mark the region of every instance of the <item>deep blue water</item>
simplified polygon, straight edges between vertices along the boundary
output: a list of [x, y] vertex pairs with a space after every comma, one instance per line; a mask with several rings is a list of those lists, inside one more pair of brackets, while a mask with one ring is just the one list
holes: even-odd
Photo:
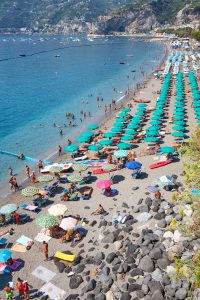
[[[43, 158], [56, 150], [59, 144], [64, 144], [69, 136], [76, 136], [90, 123], [96, 123], [96, 119], [103, 118], [104, 104], [121, 97], [128, 86], [132, 89], [138, 81], [142, 80], [141, 67], [149, 74], [156, 68], [163, 57], [165, 52], [163, 45], [159, 43], [135, 42], [131, 39], [124, 37], [113, 37], [97, 39], [90, 41], [83, 37], [79, 38], [63, 36], [8, 36], [0, 36], [0, 71], [0, 149], [16, 152], [22, 152], [32, 157]], [[75, 129], [63, 128], [64, 136], [60, 136], [59, 129], [53, 127], [54, 121], [61, 126], [66, 123], [65, 112], [71, 112], [75, 114], [77, 123], [80, 124], [80, 109], [92, 112], [92, 119], [86, 119], [83, 124]], [[0, 154], [0, 183], [8, 176], [8, 169], [11, 165], [18, 173], [24, 169], [24, 163], [14, 158]], [[101, 108], [97, 109], [96, 96], [104, 96], [104, 102]], [[126, 64], [120, 65], [119, 60], [124, 60]], [[83, 99], [88, 100], [89, 104], [82, 103]], [[51, 50], [63, 47], [67, 48], [52, 51]], [[119, 93], [113, 92], [113, 87], [117, 89]], [[19, 57], [20, 54], [26, 54], [26, 57]], [[137, 70], [133, 74], [131, 70]], [[92, 97], [87, 96], [92, 93]]]

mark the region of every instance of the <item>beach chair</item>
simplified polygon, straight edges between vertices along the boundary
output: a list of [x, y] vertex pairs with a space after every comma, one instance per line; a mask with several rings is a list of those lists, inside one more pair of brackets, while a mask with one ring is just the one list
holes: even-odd
[[40, 201], [39, 201], [36, 199], [34, 199], [32, 200], [34, 205], [39, 207], [39, 208], [46, 204], [48, 200], [49, 199], [45, 198], [43, 199]]
[[86, 178], [85, 176], [82, 181], [79, 182], [79, 185], [85, 184], [90, 182], [92, 174], [92, 172], [88, 171], [87, 176], [86, 174]]
[[79, 197], [78, 198], [78, 193], [74, 193], [70, 195], [69, 200], [70, 201], [77, 201]]
[[24, 223], [29, 221], [30, 220], [30, 216], [27, 214], [21, 214], [20, 217], [20, 223]]
[[93, 189], [91, 188], [85, 188], [85, 189], [82, 193], [82, 199], [85, 200], [86, 200], [90, 199]]

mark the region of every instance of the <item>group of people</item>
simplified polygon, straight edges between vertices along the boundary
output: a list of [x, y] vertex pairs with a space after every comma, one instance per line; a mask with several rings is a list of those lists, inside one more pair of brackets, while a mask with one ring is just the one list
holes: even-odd
[[68, 201], [70, 200], [70, 196], [77, 190], [77, 188], [75, 184], [76, 183], [70, 183], [69, 187], [68, 188], [65, 192], [61, 198], [61, 201]]
[[[18, 278], [16, 282], [16, 289], [18, 293], [18, 297], [19, 299], [23, 299], [28, 300], [29, 298], [29, 290], [31, 286], [26, 280], [24, 282], [22, 279]], [[13, 300], [14, 292], [14, 287], [12, 282], [8, 282], [10, 283], [7, 283], [4, 289], [4, 290], [6, 294], [6, 299], [11, 300]]]

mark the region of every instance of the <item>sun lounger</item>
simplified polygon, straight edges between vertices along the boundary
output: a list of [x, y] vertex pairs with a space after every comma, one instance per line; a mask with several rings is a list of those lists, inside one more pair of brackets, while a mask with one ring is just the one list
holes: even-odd
[[27, 250], [25, 246], [18, 244], [14, 244], [11, 249], [13, 251], [14, 251], [18, 252], [23, 253], [27, 252]]
[[32, 200], [34, 205], [40, 207], [41, 207], [47, 203], [48, 199], [46, 198], [42, 199], [41, 201], [39, 201], [36, 199], [34, 199]]
[[59, 183], [55, 182], [50, 186], [43, 186], [43, 189], [48, 192], [48, 195], [50, 195], [57, 190], [58, 186], [58, 184]]
[[67, 254], [57, 251], [54, 256], [55, 257], [65, 261], [72, 262], [76, 259], [77, 255], [75, 254]]
[[83, 200], [88, 200], [91, 196], [93, 189], [91, 188], [87, 188], [82, 192], [82, 196]]
[[91, 178], [92, 172], [88, 172], [88, 175], [84, 178], [82, 178], [84, 179], [80, 181], [79, 184], [80, 185], [85, 184], [90, 182]]

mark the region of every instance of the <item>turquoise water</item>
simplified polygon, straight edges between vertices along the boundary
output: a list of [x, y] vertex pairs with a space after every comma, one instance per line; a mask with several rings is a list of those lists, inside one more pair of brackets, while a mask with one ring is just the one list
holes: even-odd
[[[9, 35], [0, 37], [0, 149], [17, 153], [22, 152], [30, 157], [44, 158], [56, 151], [58, 144], [65, 144], [68, 138], [77, 136], [90, 123], [95, 123], [103, 117], [105, 103], [109, 103], [114, 99], [118, 99], [123, 96], [127, 88], [133, 88], [138, 81], [143, 80], [141, 73], [141, 66], [146, 73], [150, 74], [158, 65], [165, 53], [163, 45], [159, 43], [136, 42], [132, 39], [124, 37], [113, 37], [97, 39], [90, 41], [83, 37], [51, 36], [15, 36]], [[23, 170], [25, 163], [12, 157], [0, 154], [0, 176], [1, 188], [4, 180], [8, 178], [8, 169], [11, 165], [18, 174]], [[80, 110], [91, 112], [92, 117], [87, 119], [79, 126], [75, 128], [63, 128], [63, 137], [59, 133], [59, 128], [53, 126], [54, 122], [60, 126], [67, 122], [65, 116], [66, 112], [75, 113], [76, 123], [80, 125]], [[96, 96], [103, 96], [104, 100], [101, 108], [97, 108]], [[119, 64], [120, 59], [126, 61], [124, 65]], [[88, 104], [82, 103], [83, 99], [88, 101]], [[20, 54], [26, 54], [26, 57], [19, 57]], [[118, 93], [112, 90], [114, 86]], [[93, 97], [87, 97], [90, 93]]]

